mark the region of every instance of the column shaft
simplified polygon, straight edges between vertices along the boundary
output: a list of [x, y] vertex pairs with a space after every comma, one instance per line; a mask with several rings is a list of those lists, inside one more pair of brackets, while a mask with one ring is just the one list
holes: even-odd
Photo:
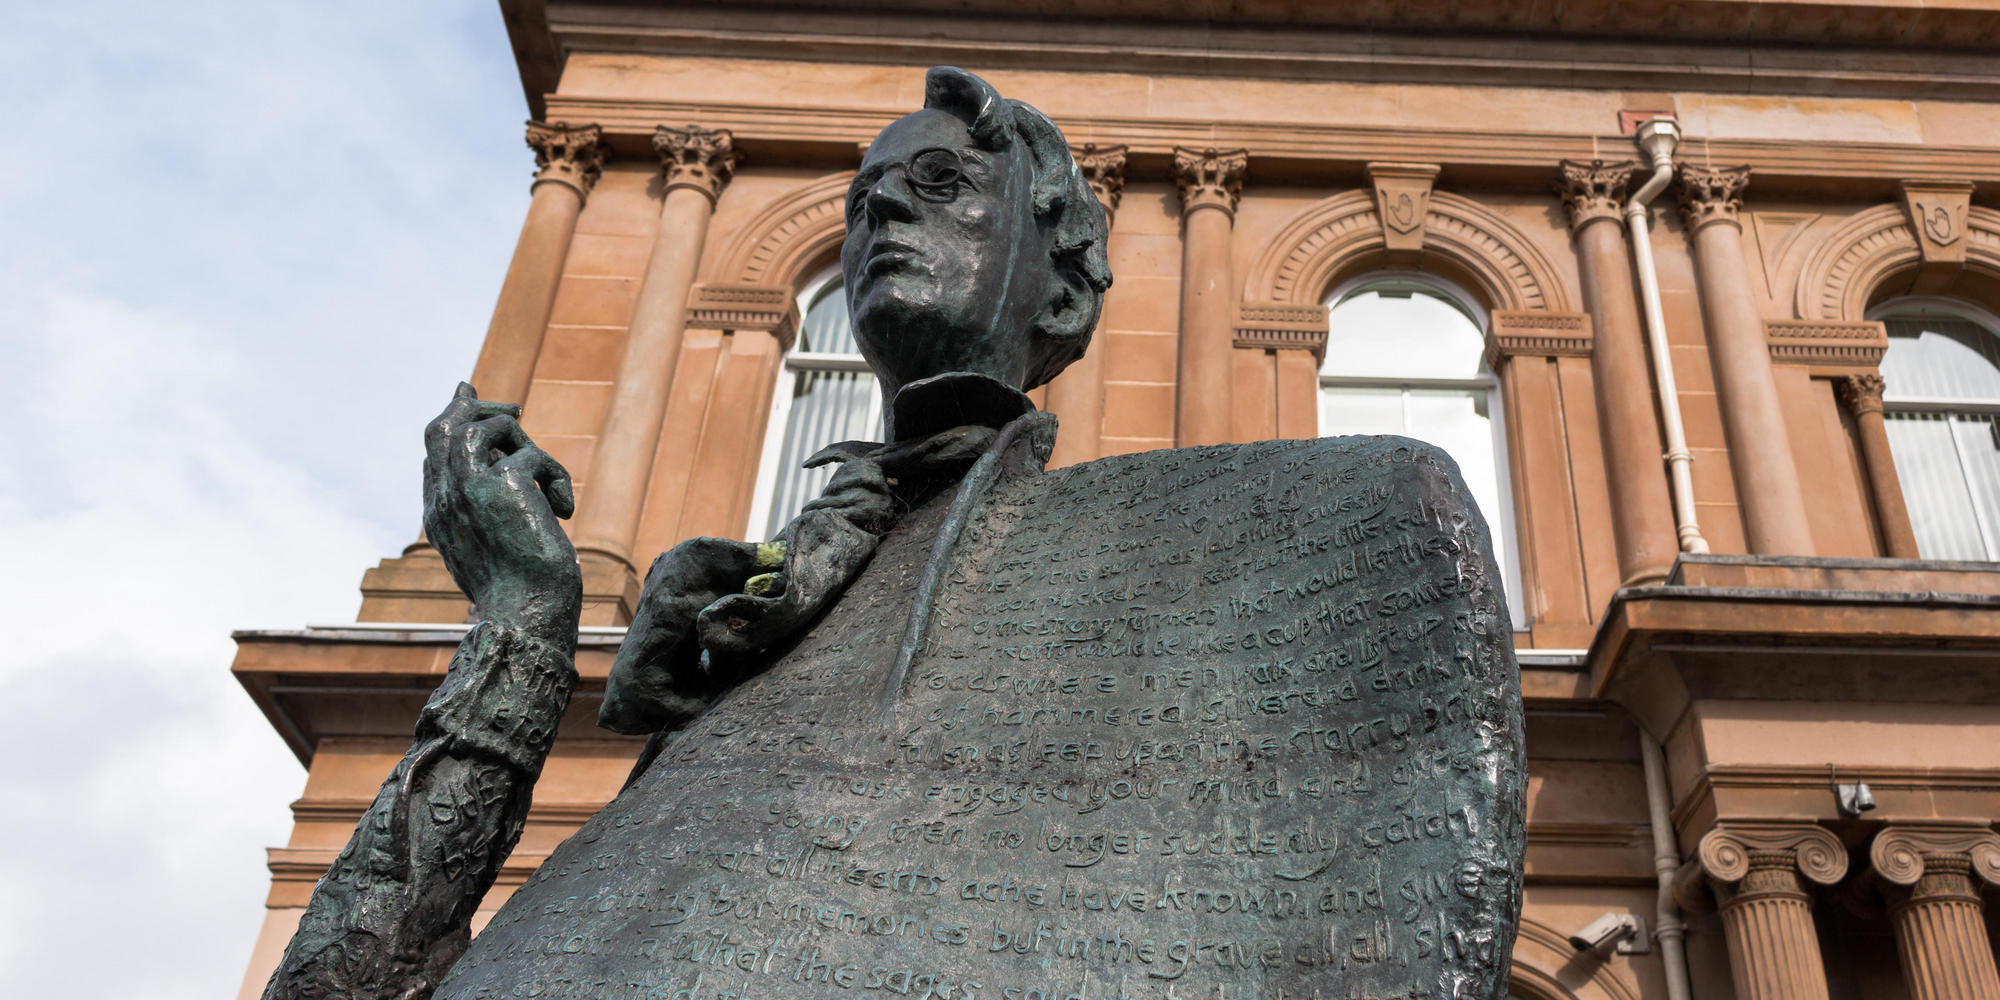
[[2000, 971], [1996, 971], [1993, 947], [1987, 935], [1980, 900], [1965, 858], [1932, 855], [1924, 858], [1924, 873], [1903, 899], [1890, 906], [1905, 978], [1912, 1000], [2000, 1000]]
[[1230, 247], [1234, 213], [1247, 163], [1247, 153], [1175, 149], [1175, 175], [1183, 203], [1183, 245], [1176, 383], [1176, 445], [1185, 446], [1216, 444], [1229, 440], [1233, 410], [1233, 310], [1235, 297]]
[[1884, 385], [1881, 375], [1868, 374], [1844, 377], [1837, 385], [1839, 396], [1855, 419], [1858, 441], [1882, 540], [1887, 555], [1893, 558], [1920, 558], [1918, 546], [1904, 500], [1886, 430], [1882, 401]]
[[1781, 860], [1754, 859], [1747, 875], [1732, 889], [1719, 893], [1727, 898], [1721, 907], [1737, 1000], [1827, 1000], [1828, 988], [1808, 897], [1788, 855]]
[[1801, 485], [1772, 369], [1763, 324], [1749, 280], [1749, 262], [1744, 253], [1736, 206], [1749, 169], [1711, 170], [1683, 167], [1683, 208], [1693, 240], [1696, 268], [1718, 395], [1749, 547], [1753, 554], [1810, 555], [1814, 552]]
[[530, 205], [473, 373], [472, 382], [484, 399], [520, 403], [525, 399], [546, 330], [560, 277], [586, 195], [601, 171], [605, 150], [598, 127], [530, 122], [526, 141], [536, 151], [539, 170], [532, 188]]
[[1594, 326], [1590, 364], [1611, 501], [1621, 585], [1664, 581], [1679, 550], [1663, 462], [1663, 445], [1623, 227], [1615, 214], [1603, 214], [1582, 222], [1575, 235], [1585, 298]]
[[[1049, 463], [1050, 469], [1092, 460], [1102, 456], [1104, 358], [1106, 347], [1101, 341], [1105, 320], [1101, 314], [1098, 330], [1086, 352], [1047, 385], [1046, 408], [1059, 419], [1058, 438]], [[1108, 234], [1122, 196], [1127, 146], [1086, 144], [1074, 157], [1079, 168], [1105, 212]]]
[[660, 128], [654, 143], [669, 167], [659, 229], [636, 302], [607, 411], [593, 454], [576, 529], [577, 549], [632, 565], [631, 549], [640, 523], [646, 490], [679, 355], [689, 299], [715, 200], [733, 170], [735, 157], [729, 132]]

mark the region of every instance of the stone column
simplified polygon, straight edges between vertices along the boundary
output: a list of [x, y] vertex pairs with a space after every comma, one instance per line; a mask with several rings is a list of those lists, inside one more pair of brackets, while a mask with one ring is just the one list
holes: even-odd
[[[1103, 363], [1106, 344], [1093, 343], [1084, 354], [1047, 385], [1047, 409], [1059, 418], [1059, 435], [1048, 467], [1053, 468], [1101, 458], [1101, 434], [1103, 418]], [[1127, 147], [1121, 144], [1103, 147], [1088, 143], [1076, 157], [1076, 163], [1105, 211], [1108, 231], [1122, 196]], [[1096, 338], [1101, 338], [1103, 323], [1101, 318]]]
[[576, 531], [576, 546], [586, 558], [596, 556], [631, 566], [631, 555], [684, 330], [687, 305], [715, 201], [732, 176], [738, 158], [730, 132], [689, 126], [683, 129], [659, 126], [652, 142], [665, 168], [665, 191], [658, 232], [636, 302], [611, 398], [587, 475]]
[[1715, 895], [1724, 924], [1737, 1000], [1827, 1000], [1828, 987], [1807, 891], [1807, 881], [1825, 886], [1838, 882], [1847, 871], [1848, 857], [1839, 840], [1820, 826], [1802, 823], [1725, 823], [1701, 838], [1697, 860]]
[[1248, 160], [1246, 149], [1223, 152], [1175, 147], [1173, 174], [1182, 201], [1183, 245], [1176, 387], [1176, 444], [1180, 446], [1216, 444], [1228, 441], [1233, 411], [1233, 342], [1232, 315], [1235, 297], [1230, 244], [1233, 221]]
[[1885, 384], [1881, 375], [1870, 373], [1843, 377], [1835, 383], [1838, 396], [1855, 420], [1862, 458], [1885, 548], [1889, 557], [1919, 559], [1918, 547], [1897, 474], [1886, 430], [1882, 398]]
[[1869, 851], [1874, 875], [1882, 882], [1911, 1000], [2000, 1000], [2000, 977], [1982, 913], [1981, 889], [2000, 884], [2000, 836], [1984, 825], [1967, 824], [1891, 823], [1876, 837]]
[[535, 152], [538, 170], [531, 188], [530, 205], [473, 373], [472, 382], [484, 399], [520, 403], [525, 399], [545, 333], [562, 270], [584, 200], [601, 173], [608, 150], [598, 126], [529, 121], [525, 141]]
[[1801, 486], [1771, 366], [1764, 326], [1749, 280], [1750, 260], [1745, 256], [1738, 217], [1742, 192], [1749, 181], [1749, 167], [1709, 168], [1682, 166], [1679, 177], [1681, 210], [1693, 248], [1705, 324], [1732, 467], [1744, 519], [1748, 546], [1753, 554], [1813, 555], [1813, 548]]
[[1595, 331], [1589, 360], [1611, 501], [1622, 587], [1664, 581], [1679, 550], [1664, 464], [1661, 429], [1655, 407], [1653, 386], [1621, 211], [1628, 182], [1637, 165], [1630, 161], [1612, 163], [1563, 161], [1560, 188], [1577, 252], [1585, 300]]

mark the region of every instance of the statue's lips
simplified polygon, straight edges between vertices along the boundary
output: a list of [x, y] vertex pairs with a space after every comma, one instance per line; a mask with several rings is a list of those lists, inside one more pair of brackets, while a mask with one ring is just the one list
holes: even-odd
[[871, 245], [864, 263], [863, 272], [872, 275], [905, 268], [917, 263], [923, 255], [915, 246], [890, 239], [877, 239]]

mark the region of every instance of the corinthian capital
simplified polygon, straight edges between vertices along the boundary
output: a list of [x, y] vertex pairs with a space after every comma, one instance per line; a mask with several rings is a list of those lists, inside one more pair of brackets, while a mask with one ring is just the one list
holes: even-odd
[[1586, 162], [1564, 159], [1560, 164], [1561, 180], [1555, 189], [1561, 198], [1573, 231], [1596, 219], [1619, 219], [1629, 180], [1637, 167], [1636, 162], [1628, 160], [1610, 163], [1600, 160]]
[[1678, 191], [1681, 211], [1686, 229], [1691, 233], [1702, 227], [1715, 222], [1726, 222], [1737, 225], [1742, 193], [1749, 181], [1751, 168], [1747, 166], [1713, 168], [1682, 165], [1678, 174]]
[[1885, 383], [1882, 375], [1871, 373], [1846, 376], [1836, 381], [1835, 386], [1840, 400], [1849, 411], [1856, 415], [1882, 411]]
[[564, 122], [543, 122], [531, 120], [527, 123], [526, 142], [534, 150], [537, 166], [536, 185], [545, 181], [566, 184], [586, 196], [601, 174], [608, 151], [599, 125], [574, 125]]
[[1700, 841], [1696, 855], [1702, 870], [1713, 881], [1727, 885], [1742, 881], [1754, 870], [1777, 868], [1792, 869], [1819, 885], [1835, 885], [1846, 873], [1849, 862], [1847, 852], [1838, 838], [1822, 827], [1810, 823], [1726, 822], [1709, 831]]
[[657, 127], [652, 142], [666, 172], [666, 189], [689, 188], [700, 191], [713, 202], [728, 183], [741, 156], [733, 147], [733, 134], [727, 130], [708, 130], [692, 124], [684, 128]]
[[1200, 150], [1176, 146], [1174, 151], [1173, 178], [1179, 190], [1183, 206], [1183, 216], [1205, 207], [1219, 208], [1232, 216], [1237, 206], [1248, 161], [1247, 150], [1219, 151], [1212, 148]]
[[1075, 157], [1079, 169], [1105, 211], [1108, 221], [1115, 213], [1122, 197], [1127, 146], [1086, 144]]
[[1969, 874], [1989, 886], [2000, 886], [2000, 835], [1984, 825], [1905, 822], [1894, 822], [1884, 828], [1871, 844], [1869, 854], [1874, 873], [1886, 881], [1902, 886], [1915, 886], [1931, 869], [1945, 869], [1954, 874]]

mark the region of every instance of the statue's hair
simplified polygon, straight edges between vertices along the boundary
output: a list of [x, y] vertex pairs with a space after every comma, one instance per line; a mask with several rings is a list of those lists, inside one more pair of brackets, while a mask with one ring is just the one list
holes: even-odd
[[[1112, 281], [1105, 248], [1109, 227], [1103, 207], [1076, 165], [1063, 134], [1048, 117], [1026, 103], [1003, 98], [988, 82], [962, 69], [942, 65], [928, 71], [924, 107], [949, 113], [965, 122], [974, 142], [982, 149], [999, 152], [1018, 142], [1029, 159], [1034, 216], [1049, 245], [1050, 259], [1062, 278], [1063, 298], [1034, 325], [1034, 361], [1027, 377], [1027, 389], [1045, 383], [1084, 354], [1101, 310], [1103, 294]], [[1051, 328], [1051, 320], [1062, 312], [1071, 314], [1060, 331]], [[1081, 293], [1088, 301], [1075, 301]]]

